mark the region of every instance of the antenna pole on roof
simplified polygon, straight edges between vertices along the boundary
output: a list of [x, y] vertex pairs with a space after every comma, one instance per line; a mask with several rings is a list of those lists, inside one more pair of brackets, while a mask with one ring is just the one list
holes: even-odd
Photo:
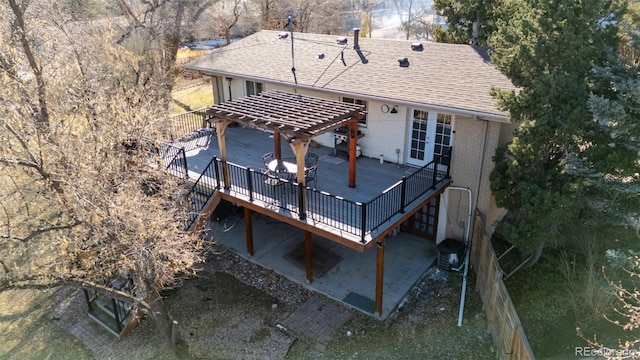
[[297, 81], [294, 57], [294, 44], [293, 25], [293, 21], [292, 16], [288, 16], [287, 23], [288, 26], [291, 34], [291, 52], [292, 66], [291, 70], [294, 78], [294, 82], [296, 87], [296, 93], [297, 91]]

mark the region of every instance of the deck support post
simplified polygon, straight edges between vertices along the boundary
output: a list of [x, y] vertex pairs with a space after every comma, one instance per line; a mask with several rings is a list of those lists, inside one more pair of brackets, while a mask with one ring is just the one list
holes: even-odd
[[312, 263], [313, 265], [312, 256], [312, 234], [309, 230], [305, 230], [305, 251], [306, 273], [306, 279], [310, 285], [313, 281], [313, 270]]
[[377, 250], [376, 273], [375, 301], [375, 310], [381, 317], [382, 313], [383, 286], [384, 270], [384, 242], [382, 241], [377, 243]]
[[254, 256], [253, 238], [252, 215], [252, 210], [246, 207], [244, 209], [244, 217], [246, 237], [246, 242], [247, 252], [249, 256]]
[[348, 124], [349, 134], [349, 180], [348, 187], [352, 188], [356, 187], [356, 159], [358, 132], [358, 123], [357, 118], [353, 118], [353, 120], [350, 120]]

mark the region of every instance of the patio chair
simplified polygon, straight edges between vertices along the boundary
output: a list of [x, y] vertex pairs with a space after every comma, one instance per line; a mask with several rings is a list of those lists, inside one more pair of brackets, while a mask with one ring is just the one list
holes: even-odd
[[308, 187], [311, 181], [315, 182], [315, 186], [317, 186], [317, 178], [316, 180], [318, 166], [314, 165], [310, 167], [305, 171], [305, 183]]
[[266, 167], [268, 168], [269, 163], [274, 160], [274, 156], [273, 152], [268, 152], [263, 155], [263, 160]]
[[315, 165], [317, 165], [318, 161], [318, 155], [314, 153], [307, 153], [305, 157], [305, 167], [309, 168]]
[[269, 170], [267, 169], [261, 168], [260, 171], [265, 177], [264, 184], [266, 185], [266, 189], [269, 193], [262, 194], [268, 197], [265, 199], [265, 203], [270, 206], [275, 206], [277, 207], [279, 203], [278, 198], [280, 194], [278, 190], [284, 183]]

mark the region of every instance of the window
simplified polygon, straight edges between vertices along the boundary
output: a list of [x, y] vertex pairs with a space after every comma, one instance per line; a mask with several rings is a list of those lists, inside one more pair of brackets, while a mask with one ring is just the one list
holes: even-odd
[[437, 113], [437, 117], [436, 134], [435, 142], [434, 155], [442, 155], [445, 149], [451, 146], [452, 142], [451, 140], [452, 136], [452, 128], [453, 116], [451, 115]]
[[245, 81], [245, 88], [246, 96], [256, 95], [260, 93], [264, 90], [264, 86], [263, 83], [250, 81]]
[[344, 97], [342, 99], [343, 102], [348, 103], [354, 104], [363, 105], [364, 107], [365, 116], [361, 119], [358, 122], [360, 127], [366, 127], [367, 125], [367, 116], [366, 112], [368, 107], [367, 101], [352, 98]]

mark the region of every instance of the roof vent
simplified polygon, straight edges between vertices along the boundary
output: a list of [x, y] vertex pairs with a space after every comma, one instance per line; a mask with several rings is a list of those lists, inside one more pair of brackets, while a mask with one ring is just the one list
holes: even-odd
[[336, 43], [339, 45], [346, 45], [348, 43], [348, 39], [345, 37], [339, 37], [336, 39]]
[[411, 44], [411, 50], [416, 51], [423, 51], [424, 49], [423, 44], [419, 42], [415, 42]]
[[359, 49], [359, 34], [360, 30], [359, 28], [355, 28], [353, 29], [354, 33], [354, 43], [353, 48], [357, 50]]
[[324, 53], [317, 53], [316, 55], [316, 59], [324, 59], [325, 55]]
[[409, 63], [408, 58], [404, 57], [400, 57], [399, 59], [398, 57], [399, 66], [402, 67], [409, 67]]
[[288, 33], [286, 32], [279, 32], [278, 35], [278, 39], [284, 39], [288, 38]]

